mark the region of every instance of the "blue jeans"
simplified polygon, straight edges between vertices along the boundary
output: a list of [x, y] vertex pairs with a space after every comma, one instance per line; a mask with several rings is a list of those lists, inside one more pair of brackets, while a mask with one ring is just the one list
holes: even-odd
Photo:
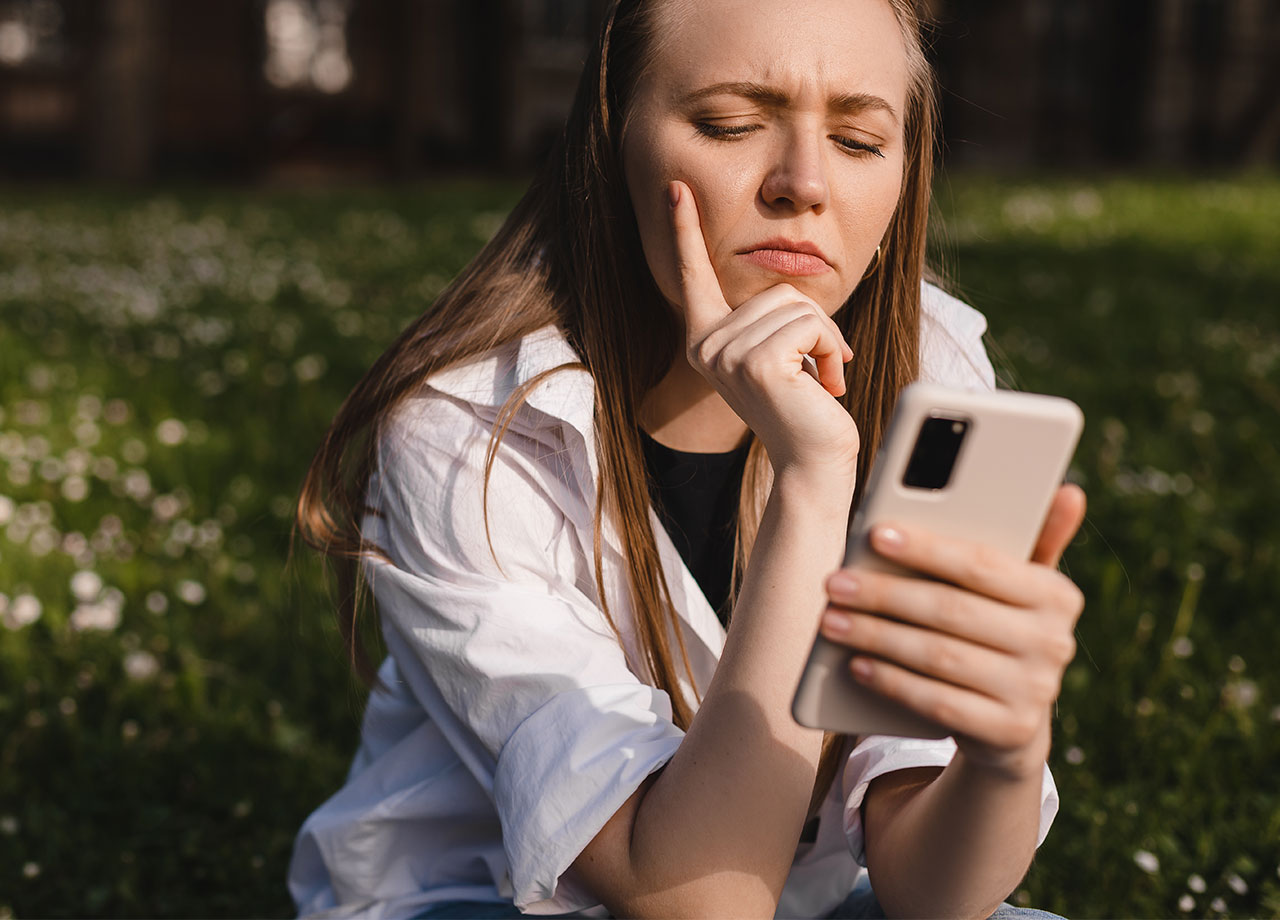
[[[506, 902], [457, 902], [436, 903], [417, 916], [421, 920], [513, 920], [524, 916], [513, 904]], [[885, 914], [874, 893], [865, 873], [848, 897], [827, 916], [829, 920], [884, 920]], [[1006, 903], [999, 906], [988, 920], [1062, 920], [1058, 915], [1029, 908], [1022, 908]], [[555, 917], [574, 917], [579, 915], [567, 914]]]

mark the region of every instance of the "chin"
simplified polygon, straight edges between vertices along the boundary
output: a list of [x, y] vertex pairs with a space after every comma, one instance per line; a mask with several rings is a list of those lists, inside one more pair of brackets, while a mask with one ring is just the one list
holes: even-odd
[[727, 302], [735, 308], [755, 296], [779, 284], [788, 284], [822, 308], [827, 315], [834, 314], [846, 301], [853, 291], [845, 291], [837, 285], [832, 283], [834, 279], [829, 276], [811, 277], [782, 275], [771, 272], [760, 271], [747, 273], [735, 273], [733, 278], [722, 278], [722, 287]]

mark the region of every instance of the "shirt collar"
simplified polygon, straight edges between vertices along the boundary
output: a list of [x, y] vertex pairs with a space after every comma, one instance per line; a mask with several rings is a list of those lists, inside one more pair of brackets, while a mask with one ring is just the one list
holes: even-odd
[[[496, 413], [520, 387], [548, 370], [582, 362], [560, 329], [551, 324], [499, 347], [471, 362], [449, 368], [430, 377], [426, 384], [438, 391], [476, 406], [488, 407]], [[581, 485], [593, 503], [598, 475], [594, 421], [595, 403], [594, 380], [584, 367], [577, 367], [550, 374], [529, 392], [525, 405], [541, 415], [540, 423], [551, 421], [576, 434], [576, 466], [586, 474]], [[675, 607], [691, 627], [712, 657], [704, 664], [712, 667], [724, 644], [725, 630], [657, 517], [651, 512], [658, 548]], [[622, 558], [622, 539], [615, 526], [606, 521], [603, 531], [604, 542]], [[704, 691], [710, 674], [698, 674], [699, 691]], [[702, 671], [701, 662], [694, 662], [694, 672]]]

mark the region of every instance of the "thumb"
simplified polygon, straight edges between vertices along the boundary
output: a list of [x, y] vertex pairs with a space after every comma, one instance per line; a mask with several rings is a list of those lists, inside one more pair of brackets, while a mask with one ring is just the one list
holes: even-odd
[[1062, 554], [1078, 530], [1084, 518], [1086, 503], [1085, 492], [1074, 484], [1064, 484], [1059, 489], [1052, 502], [1032, 555], [1032, 561], [1053, 567], [1057, 565]]

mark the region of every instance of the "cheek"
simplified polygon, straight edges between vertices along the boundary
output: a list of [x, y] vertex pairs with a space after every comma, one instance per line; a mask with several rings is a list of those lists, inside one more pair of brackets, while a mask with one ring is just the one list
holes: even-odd
[[629, 139], [623, 153], [624, 172], [646, 263], [660, 291], [667, 300], [678, 303], [679, 284], [674, 262], [674, 247], [670, 224], [667, 186], [671, 180], [678, 177], [677, 167], [661, 154], [651, 134], [647, 132], [640, 136]]

